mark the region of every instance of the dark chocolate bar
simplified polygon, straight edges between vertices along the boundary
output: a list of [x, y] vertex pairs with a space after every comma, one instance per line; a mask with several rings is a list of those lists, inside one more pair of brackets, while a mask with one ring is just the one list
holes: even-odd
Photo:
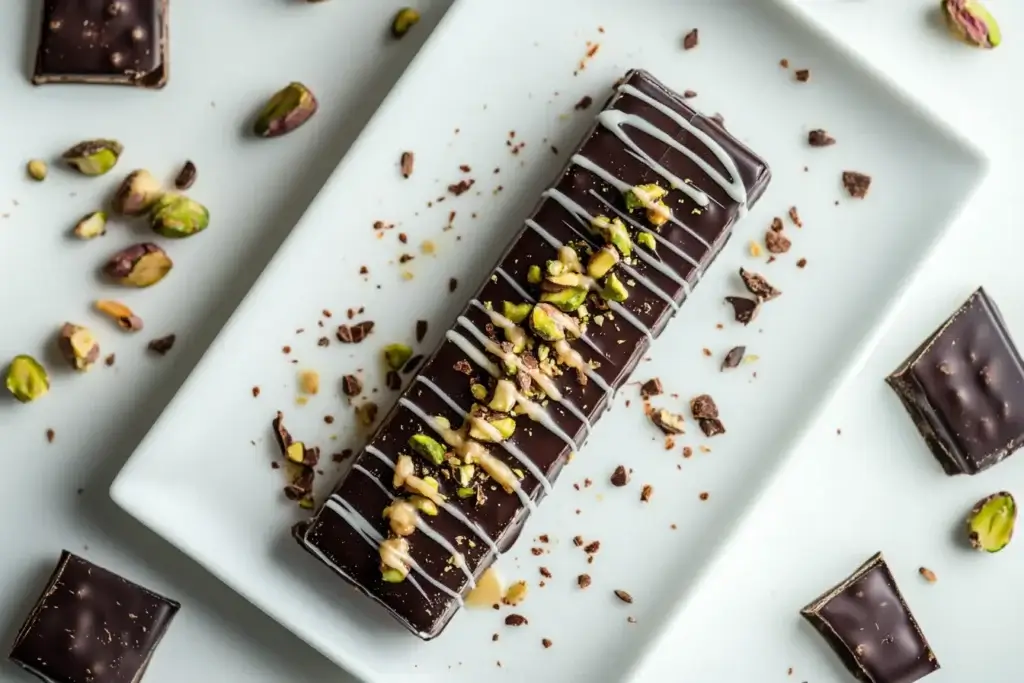
[[168, 27], [167, 0], [45, 0], [43, 4], [42, 25], [33, 78], [35, 84], [60, 83], [89, 83], [130, 85], [148, 88], [162, 88], [168, 79]]
[[912, 683], [937, 670], [940, 666], [910, 610], [906, 604], [882, 555], [877, 553], [847, 579], [821, 596], [801, 611], [802, 615], [817, 628], [851, 673], [865, 683]]
[[150, 591], [67, 551], [63, 551], [61, 558], [41, 596], [19, 632], [10, 655], [11, 660], [42, 680], [57, 683], [139, 683], [154, 651], [179, 608], [179, 604]]
[[1000, 462], [1024, 444], [1024, 364], [995, 304], [981, 287], [887, 379], [914, 421], [929, 448], [948, 474], [976, 474]]
[[734, 224], [762, 194], [771, 176], [767, 164], [716, 123], [691, 109], [683, 100], [644, 71], [632, 71], [622, 80], [568, 165], [517, 234], [496, 267], [355, 462], [353, 469], [311, 520], [293, 530], [299, 543], [425, 640], [439, 635], [485, 568], [512, 545], [535, 505], [548, 493], [570, 454], [581, 447], [610, 401], [729, 238]]

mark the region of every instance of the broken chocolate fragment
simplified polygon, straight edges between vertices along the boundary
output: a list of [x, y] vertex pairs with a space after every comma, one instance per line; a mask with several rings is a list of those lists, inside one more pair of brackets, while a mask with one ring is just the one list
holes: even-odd
[[823, 129], [813, 129], [808, 134], [808, 144], [813, 147], [821, 147], [833, 145], [837, 142], [834, 137], [833, 137]]
[[575, 110], [580, 111], [586, 110], [590, 107], [593, 102], [593, 98], [589, 95], [585, 95], [578, 101], [574, 107]]
[[699, 32], [697, 28], [694, 28], [685, 35], [683, 41], [683, 46], [684, 50], [690, 50], [698, 46], [699, 42]]
[[397, 371], [393, 370], [389, 370], [387, 373], [385, 382], [388, 389], [393, 391], [397, 391], [401, 389], [402, 383], [401, 377]]
[[148, 347], [150, 350], [162, 356], [167, 354], [174, 346], [176, 339], [176, 335], [172, 334], [153, 340], [149, 342]]
[[619, 465], [615, 469], [610, 478], [612, 484], [617, 487], [621, 487], [627, 485], [629, 481], [629, 472], [623, 465]]
[[663, 392], [662, 384], [659, 378], [655, 377], [643, 383], [640, 388], [640, 394], [643, 399], [647, 399], [651, 397], [661, 395]]
[[427, 333], [428, 327], [428, 320], [417, 320], [415, 330], [415, 335], [417, 343], [421, 343], [425, 337]]
[[746, 288], [762, 302], [769, 301], [779, 296], [783, 293], [774, 287], [761, 275], [747, 270], [741, 267], [739, 271], [740, 276]]
[[359, 377], [353, 374], [348, 374], [343, 377], [343, 391], [346, 396], [353, 397], [357, 396], [362, 393], [363, 385]]
[[755, 318], [759, 308], [759, 301], [743, 297], [729, 296], [724, 299], [733, 307], [735, 320], [740, 323], [747, 325]]
[[342, 343], [351, 344], [356, 344], [362, 342], [373, 330], [375, 323], [371, 321], [364, 321], [353, 325], [342, 324], [337, 331], [337, 337]]
[[695, 419], [715, 419], [719, 417], [718, 409], [714, 401], [710, 395], [706, 394], [702, 394], [691, 399], [690, 405], [692, 414]]
[[795, 70], [795, 77], [797, 81], [802, 82], [807, 82], [810, 77], [810, 70], [806, 69]]
[[844, 171], [842, 174], [842, 184], [851, 197], [860, 199], [866, 196], [870, 187], [871, 181], [871, 177], [862, 173], [851, 171]]
[[715, 418], [709, 419], [701, 419], [698, 421], [699, 425], [706, 437], [712, 437], [726, 432], [724, 425], [719, 419]]
[[792, 245], [791, 241], [780, 231], [768, 230], [765, 236], [765, 245], [769, 252], [773, 254], [780, 254], [788, 252]]
[[664, 433], [670, 435], [684, 433], [684, 416], [674, 413], [664, 409], [657, 409], [650, 412], [650, 420]]
[[724, 359], [721, 368], [722, 370], [735, 368], [738, 367], [745, 353], [745, 346], [736, 346], [729, 350]]

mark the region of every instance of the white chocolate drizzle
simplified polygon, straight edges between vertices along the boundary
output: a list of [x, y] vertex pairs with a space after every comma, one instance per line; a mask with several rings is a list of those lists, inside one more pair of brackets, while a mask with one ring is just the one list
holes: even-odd
[[665, 247], [691, 264], [699, 271], [700, 267], [699, 261], [694, 259], [683, 250], [655, 231], [651, 231], [641, 224], [633, 219], [626, 213], [620, 210], [597, 192], [592, 189], [588, 192], [596, 198], [620, 218], [635, 228], [639, 230], [645, 231], [652, 235], [657, 242]]

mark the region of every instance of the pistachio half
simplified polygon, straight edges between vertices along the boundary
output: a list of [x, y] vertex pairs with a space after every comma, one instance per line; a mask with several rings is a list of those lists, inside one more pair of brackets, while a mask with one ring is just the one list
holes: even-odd
[[947, 25], [953, 35], [970, 45], [983, 48], [990, 49], [997, 47], [1001, 41], [1001, 32], [995, 19], [987, 9], [977, 0], [942, 0], [941, 9]]
[[301, 83], [294, 81], [279, 91], [268, 100], [257, 117], [253, 127], [256, 135], [266, 138], [278, 137], [294, 131], [308, 121], [318, 111], [318, 102], [311, 90]]
[[6, 387], [15, 398], [21, 402], [26, 403], [33, 401], [45, 395], [50, 388], [48, 374], [44, 366], [32, 357], [27, 355], [17, 355], [11, 362], [8, 367], [5, 380]]
[[153, 230], [164, 237], [173, 238], [183, 238], [191, 236], [205, 230], [209, 224], [209, 211], [202, 204], [182, 195], [172, 194], [165, 194], [159, 198], [153, 207], [150, 219], [150, 223]]
[[154, 176], [148, 171], [144, 169], [138, 169], [129, 174], [122, 182], [113, 199], [113, 209], [122, 215], [135, 216], [146, 214], [164, 194], [163, 188]]
[[992, 553], [1002, 550], [1011, 540], [1017, 515], [1015, 498], [1008, 492], [1003, 491], [991, 495], [978, 502], [971, 511], [967, 520], [968, 539], [973, 548]]
[[58, 347], [62, 355], [72, 368], [79, 371], [87, 371], [100, 357], [100, 347], [94, 336], [87, 328], [69, 323], [65, 323], [61, 329], [58, 338]]
[[446, 449], [440, 442], [425, 434], [416, 434], [409, 438], [408, 443], [411, 449], [435, 465], [439, 465], [443, 463]]
[[97, 139], [82, 142], [65, 151], [62, 157], [67, 164], [84, 175], [91, 176], [97, 176], [105, 174], [115, 166], [123, 150], [123, 146], [115, 140]]
[[107, 214], [102, 211], [97, 211], [89, 214], [80, 219], [73, 229], [73, 235], [79, 239], [88, 240], [106, 234], [106, 230]]
[[136, 287], [148, 287], [157, 283], [167, 275], [173, 267], [173, 263], [165, 251], [156, 244], [148, 243], [140, 243], [117, 252], [104, 267], [105, 274], [124, 285]]

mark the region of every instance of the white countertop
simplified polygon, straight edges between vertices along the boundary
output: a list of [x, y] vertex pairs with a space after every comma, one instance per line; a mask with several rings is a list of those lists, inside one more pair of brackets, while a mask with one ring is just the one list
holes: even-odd
[[[187, 157], [197, 161], [200, 177], [193, 194], [224, 219], [202, 245], [224, 252], [223, 269], [193, 269], [174, 286], [126, 298], [148, 321], [141, 338], [107, 334], [118, 363], [75, 380], [57, 373], [51, 397], [27, 407], [0, 401], [0, 454], [7, 469], [4, 522], [0, 522], [0, 646], [9, 643], [62, 547], [77, 551], [185, 604], [146, 676], [147, 683], [186, 681], [345, 681], [343, 673], [114, 507], [105, 492], [111, 479], [230, 312], [213, 301], [238, 299], [258, 273], [246, 263], [262, 264], [284, 237], [449, 2], [418, 0], [425, 20], [397, 45], [386, 37], [387, 21], [398, 3], [217, 0], [215, 4], [175, 0], [171, 84], [160, 94], [112, 88], [32, 88], [25, 75], [34, 43], [35, 3], [7, 2], [0, 8], [2, 116], [0, 182], [0, 357], [36, 352], [65, 318], [103, 326], [86, 310], [99, 291], [92, 275], [108, 254], [132, 241], [131, 229], [118, 226], [97, 243], [69, 243], [64, 234], [120, 177], [86, 180], [55, 169], [41, 186], [23, 178], [26, 159], [55, 156], [82, 138], [115, 136], [127, 146], [122, 168], [145, 167], [170, 177]], [[1014, 91], [1024, 60], [1013, 29], [1024, 24], [1024, 7], [1002, 0], [987, 3], [1003, 27], [1006, 43], [991, 53], [959, 46], [928, 18], [932, 0], [843, 2], [813, 2], [816, 15], [981, 144], [994, 160], [992, 176], [911, 289], [886, 338], [764, 497], [746, 526], [643, 672], [643, 680], [836, 682], [847, 680], [822, 642], [795, 616], [798, 608], [879, 549], [885, 551], [944, 668], [934, 681], [1012, 681], [1024, 663], [1012, 618], [1024, 595], [1012, 582], [1024, 566], [1024, 554], [1014, 545], [991, 559], [965, 555], [951, 542], [953, 523], [976, 497], [1024, 481], [1024, 465], [1012, 460], [977, 478], [945, 479], [916, 442], [878, 443], [869, 418], [882, 396], [881, 377], [980, 283], [990, 289], [1020, 343], [1024, 344], [1024, 296], [1017, 273], [1024, 240], [1008, 208], [1020, 182], [1008, 169], [1011, 158], [1024, 158], [1024, 136]], [[270, 141], [243, 140], [240, 132], [263, 97], [290, 80], [307, 81], [322, 101], [311, 134]], [[151, 358], [144, 350], [146, 340], [175, 331], [179, 345], [167, 358]], [[914, 579], [920, 564], [935, 570], [940, 580], [930, 587]], [[0, 680], [24, 680], [13, 667], [0, 664]], [[894, 520], [892, 500], [915, 514]], [[187, 269], [190, 245], [184, 244], [178, 266]], [[45, 429], [56, 431], [54, 444], [46, 444]]]

